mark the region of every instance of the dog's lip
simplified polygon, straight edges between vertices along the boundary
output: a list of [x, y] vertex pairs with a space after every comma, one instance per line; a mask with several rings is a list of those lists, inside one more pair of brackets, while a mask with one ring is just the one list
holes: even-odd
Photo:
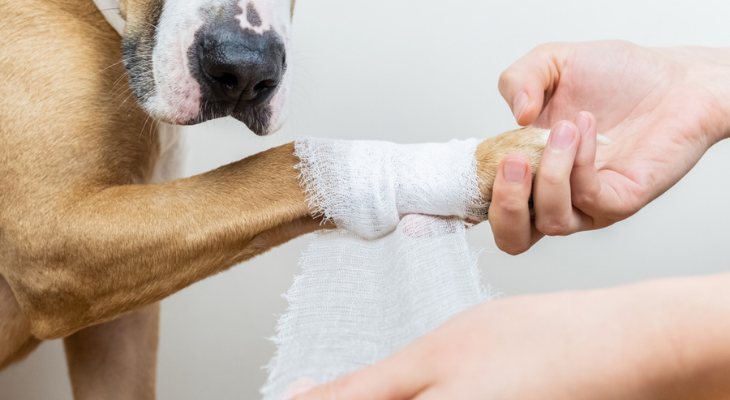
[[[165, 121], [173, 124], [189, 126], [200, 124], [208, 121], [226, 117], [231, 117], [245, 124], [252, 132], [258, 136], [267, 136], [270, 132], [270, 122], [261, 116], [266, 113], [268, 104], [253, 106], [237, 107], [233, 109], [223, 110], [222, 108], [214, 109], [215, 105], [208, 105], [208, 110], [201, 110], [197, 117], [184, 121]], [[250, 120], [253, 117], [253, 121]]]

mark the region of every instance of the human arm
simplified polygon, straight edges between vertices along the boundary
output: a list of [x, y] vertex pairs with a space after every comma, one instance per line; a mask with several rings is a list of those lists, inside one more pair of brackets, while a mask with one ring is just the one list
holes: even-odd
[[730, 274], [712, 276], [668, 279], [602, 290], [516, 297], [485, 303], [466, 311], [382, 362], [299, 396], [295, 400], [339, 400], [534, 399], [589, 399], [594, 400], [625, 399], [724, 399], [730, 397], [730, 322], [727, 316], [730, 311]]

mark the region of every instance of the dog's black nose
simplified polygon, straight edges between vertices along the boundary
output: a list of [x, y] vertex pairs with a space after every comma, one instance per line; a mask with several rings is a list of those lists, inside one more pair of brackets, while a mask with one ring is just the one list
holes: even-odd
[[226, 29], [219, 26], [217, 30], [209, 30], [199, 37], [198, 55], [201, 76], [199, 80], [202, 86], [207, 86], [207, 94], [210, 100], [230, 106], [260, 104], [271, 98], [282, 78], [285, 68], [285, 48], [279, 36], [271, 31], [260, 34], [236, 26]]

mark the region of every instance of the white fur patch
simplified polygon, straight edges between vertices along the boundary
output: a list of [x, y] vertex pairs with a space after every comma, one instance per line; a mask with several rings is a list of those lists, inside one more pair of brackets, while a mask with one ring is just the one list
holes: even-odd
[[[243, 11], [243, 13], [236, 16], [240, 23], [241, 28], [245, 30], [248, 29], [258, 34], [262, 34], [272, 29], [272, 23], [274, 22], [273, 11], [274, 11], [270, 4], [264, 4], [267, 2], [257, 2], [250, 0], [239, 0], [239, 6]], [[249, 14], [248, 16], [249, 9], [253, 10], [258, 16], [261, 22], [258, 26], [253, 26], [249, 20]]]
[[[200, 85], [190, 71], [188, 51], [195, 41], [195, 34], [204, 24], [201, 14], [204, 10], [237, 6], [243, 11], [236, 15], [242, 29], [250, 30], [258, 34], [262, 34], [272, 29], [281, 36], [288, 52], [290, 32], [290, 0], [239, 0], [237, 4], [226, 0], [166, 0], [160, 20], [157, 26], [155, 45], [152, 57], [152, 64], [155, 89], [154, 94], [143, 105], [154, 117], [164, 119], [172, 123], [183, 124], [199, 116], [202, 98]], [[291, 68], [287, 68], [278, 90], [270, 103], [272, 116], [269, 131], [277, 131], [287, 115], [287, 99], [292, 76]], [[126, 24], [119, 12], [119, 0], [93, 0], [112, 27], [122, 35]], [[248, 13], [249, 8], [254, 10], [260, 23], [255, 26], [249, 22]]]
[[222, 0], [167, 0], [165, 4], [157, 29], [156, 43], [153, 54], [153, 72], [156, 89], [155, 94], [146, 105], [152, 112], [174, 123], [184, 123], [198, 116], [200, 111], [201, 93], [200, 85], [190, 72], [188, 61], [188, 50], [194, 42], [195, 33], [204, 23], [200, 14], [201, 7], [212, 6], [216, 3], [222, 3]]
[[[156, 41], [153, 56], [153, 64], [156, 92], [146, 105], [152, 112], [172, 122], [181, 124], [197, 117], [200, 111], [202, 98], [200, 85], [190, 72], [188, 51], [193, 44], [197, 30], [203, 26], [204, 22], [201, 16], [201, 11], [237, 5], [225, 0], [166, 0], [158, 26]], [[240, 0], [237, 6], [244, 11], [235, 17], [239, 20], [242, 29], [248, 29], [260, 34], [272, 29], [282, 37], [286, 45], [289, 40], [289, 0]], [[271, 102], [272, 113], [276, 118], [271, 121], [272, 126], [280, 126], [280, 120], [285, 114], [285, 100], [290, 79], [286, 75], [277, 94]], [[254, 27], [248, 20], [247, 11], [249, 3], [256, 12], [261, 23]]]

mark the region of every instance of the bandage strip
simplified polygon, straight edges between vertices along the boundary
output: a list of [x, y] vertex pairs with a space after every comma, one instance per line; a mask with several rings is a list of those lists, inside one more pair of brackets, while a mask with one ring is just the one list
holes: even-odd
[[475, 152], [479, 141], [475, 139], [437, 143], [401, 145], [383, 141], [349, 141], [312, 138], [304, 138], [296, 141], [296, 154], [300, 160], [301, 178], [309, 198], [310, 205], [315, 215], [320, 215], [335, 223], [338, 228], [347, 229], [365, 238], [376, 238], [393, 231], [401, 218], [405, 215], [415, 213], [444, 216], [454, 216], [464, 219], [479, 220], [487, 213], [483, 210], [487, 205], [481, 201], [476, 168]]
[[[265, 400], [286, 400], [316, 385], [323, 384], [382, 359], [435, 328], [460, 311], [491, 297], [481, 283], [477, 260], [478, 252], [465, 241], [467, 224], [461, 219], [471, 215], [471, 209], [480, 207], [474, 150], [477, 144], [472, 142], [403, 146], [380, 142], [346, 142], [321, 139], [302, 139], [296, 143], [297, 154], [302, 161], [302, 179], [315, 210], [335, 222], [341, 229], [316, 234], [299, 262], [302, 271], [286, 295], [290, 306], [277, 325], [277, 352], [268, 367], [269, 377], [262, 391]], [[444, 217], [421, 215], [415, 213], [454, 215], [459, 217]]]

